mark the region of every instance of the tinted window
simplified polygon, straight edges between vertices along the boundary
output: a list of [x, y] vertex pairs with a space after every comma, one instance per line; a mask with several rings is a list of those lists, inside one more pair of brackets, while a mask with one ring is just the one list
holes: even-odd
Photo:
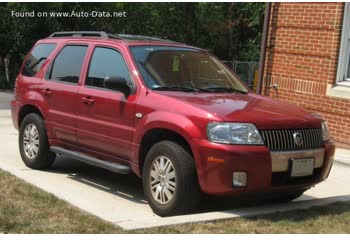
[[25, 63], [22, 71], [22, 75], [31, 77], [35, 75], [41, 69], [42, 65], [55, 48], [56, 44], [38, 44], [31, 52], [28, 56]]
[[109, 48], [97, 47], [94, 51], [91, 61], [87, 78], [86, 85], [92, 86], [99, 87], [103, 88], [104, 87], [103, 83], [105, 78], [108, 76], [110, 77], [115, 76], [123, 77], [127, 80], [129, 80], [129, 74], [127, 66], [123, 59], [122, 55], [117, 51]]
[[49, 79], [67, 82], [74, 83], [78, 83], [81, 70], [87, 49], [87, 46], [74, 46], [73, 45], [64, 47], [62, 51], [58, 55], [55, 59], [48, 73], [46, 78]]

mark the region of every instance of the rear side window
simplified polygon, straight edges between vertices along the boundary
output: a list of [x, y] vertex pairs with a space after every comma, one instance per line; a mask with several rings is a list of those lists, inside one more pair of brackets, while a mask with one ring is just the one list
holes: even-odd
[[126, 64], [121, 54], [117, 51], [113, 49], [101, 47], [96, 47], [92, 56], [89, 69], [87, 78], [86, 85], [91, 86], [103, 88], [104, 86], [104, 80], [108, 75], [108, 77], [117, 76], [122, 77], [128, 80], [130, 79], [128, 69]]
[[41, 69], [42, 65], [55, 48], [57, 44], [38, 44], [30, 53], [27, 58], [24, 64], [24, 66], [22, 70], [22, 75], [25, 76], [31, 77], [35, 76], [37, 72]]
[[46, 79], [66, 82], [75, 84], [78, 83], [81, 70], [85, 58], [86, 52], [88, 47], [79, 45], [69, 45], [64, 47], [61, 51], [56, 57], [46, 75]]

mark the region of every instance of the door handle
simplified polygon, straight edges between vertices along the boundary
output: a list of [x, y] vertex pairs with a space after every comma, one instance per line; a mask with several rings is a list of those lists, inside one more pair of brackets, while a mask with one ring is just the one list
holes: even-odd
[[48, 88], [47, 88], [43, 90], [42, 91], [42, 92], [44, 96], [48, 96], [52, 95], [52, 91]]
[[94, 100], [90, 97], [83, 97], [82, 100], [82, 102], [88, 105], [92, 105], [94, 102]]

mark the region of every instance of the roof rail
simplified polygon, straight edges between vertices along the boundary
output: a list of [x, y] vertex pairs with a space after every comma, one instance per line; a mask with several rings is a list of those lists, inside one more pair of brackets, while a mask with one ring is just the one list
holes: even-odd
[[126, 40], [143, 40], [156, 41], [167, 42], [171, 42], [176, 43], [176, 42], [171, 40], [155, 37], [139, 35], [127, 34], [109, 34], [108, 36], [111, 38], [118, 38]]
[[68, 37], [88, 37], [110, 39], [117, 39], [133, 41], [134, 40], [158, 41], [167, 42], [176, 42], [167, 39], [163, 39], [155, 37], [127, 34], [109, 34], [103, 31], [67, 31], [65, 32], [56, 32], [50, 35], [49, 38]]
[[105, 38], [109, 38], [108, 34], [106, 32], [100, 31], [68, 31], [66, 32], [56, 32], [50, 35], [49, 38], [62, 37], [96, 37]]

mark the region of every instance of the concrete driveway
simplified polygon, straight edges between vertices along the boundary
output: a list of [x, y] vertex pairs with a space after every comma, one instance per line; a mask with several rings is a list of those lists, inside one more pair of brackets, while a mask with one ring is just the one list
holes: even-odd
[[350, 155], [342, 152], [343, 163], [335, 163], [330, 176], [328, 180], [312, 189], [292, 203], [275, 205], [268, 205], [261, 203], [228, 199], [207, 199], [196, 214], [163, 218], [154, 215], [144, 198], [141, 181], [133, 175], [128, 176], [111, 173], [102, 169], [95, 168], [68, 158], [59, 157], [50, 171], [37, 171], [29, 169], [22, 163], [17, 146], [18, 134], [12, 125], [9, 107], [9, 101], [13, 98], [12, 94], [0, 93], [0, 169], [7, 171], [28, 182], [76, 206], [101, 218], [114, 223], [125, 229], [133, 229], [201, 221], [248, 216], [270, 213], [327, 204], [338, 201], [350, 201], [350, 188], [344, 188], [344, 183], [350, 183], [350, 167], [347, 163]]

